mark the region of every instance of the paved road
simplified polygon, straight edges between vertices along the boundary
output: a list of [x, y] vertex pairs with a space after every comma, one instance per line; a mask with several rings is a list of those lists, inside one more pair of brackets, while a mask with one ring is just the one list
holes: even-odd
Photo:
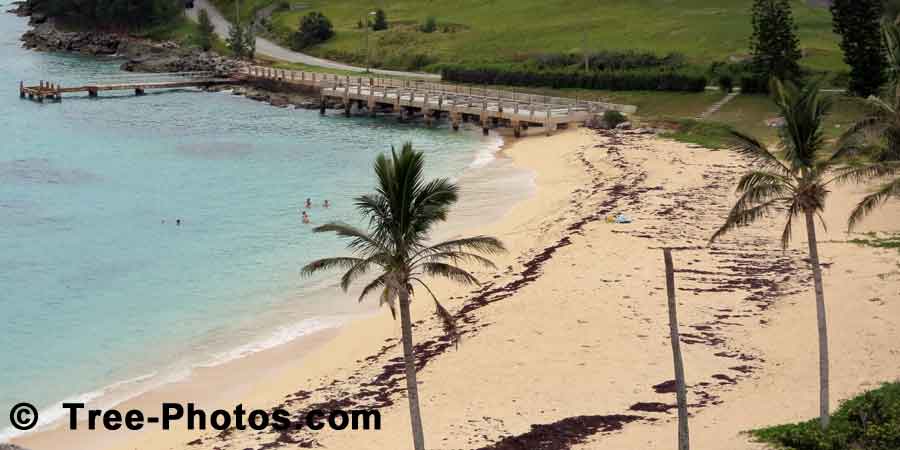
[[[319, 58], [282, 47], [273, 42], [261, 37], [256, 37], [256, 53], [279, 60], [294, 63], [301, 63], [313, 66], [356, 72], [365, 72], [364, 68], [349, 65], [334, 61]], [[215, 31], [223, 40], [227, 38], [230, 24], [225, 18], [209, 0], [195, 0], [195, 7], [187, 10], [188, 17], [196, 21], [201, 9], [206, 9], [211, 21], [215, 27]], [[440, 75], [423, 73], [410, 72], [375, 69], [370, 70], [374, 73], [384, 75], [436, 80], [440, 80]]]

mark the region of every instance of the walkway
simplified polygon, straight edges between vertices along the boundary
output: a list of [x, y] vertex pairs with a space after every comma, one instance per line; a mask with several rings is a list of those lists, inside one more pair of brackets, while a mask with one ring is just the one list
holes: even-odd
[[[330, 60], [319, 58], [282, 47], [271, 41], [261, 37], [256, 37], [256, 53], [267, 56], [281, 61], [306, 64], [312, 66], [362, 73], [366, 72], [364, 68], [353, 66]], [[205, 9], [215, 27], [215, 33], [223, 39], [227, 39], [229, 30], [231, 25], [228, 21], [209, 0], [195, 0], [194, 8], [186, 10], [188, 17], [197, 22], [200, 9]], [[433, 74], [377, 69], [371, 69], [372, 73], [388, 76], [394, 76], [432, 80], [439, 80], [441, 75]]]
[[730, 93], [698, 116], [695, 118], [698, 120], [702, 120], [706, 119], [717, 112], [728, 103], [741, 93], [737, 91], [733, 91], [735, 92]]

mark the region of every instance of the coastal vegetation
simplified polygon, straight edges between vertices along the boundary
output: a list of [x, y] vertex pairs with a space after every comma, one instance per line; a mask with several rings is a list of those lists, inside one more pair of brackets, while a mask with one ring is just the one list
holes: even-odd
[[372, 294], [379, 295], [379, 304], [388, 306], [396, 319], [397, 308], [400, 313], [406, 385], [414, 446], [415, 450], [425, 450], [424, 433], [420, 410], [410, 302], [420, 287], [433, 299], [438, 315], [451, 339], [458, 339], [454, 318], [442, 305], [426, 283], [427, 277], [440, 278], [467, 285], [479, 285], [478, 278], [457, 265], [461, 263], [495, 269], [494, 264], [482, 255], [493, 255], [505, 251], [503, 244], [496, 238], [485, 236], [458, 238], [434, 244], [428, 242], [434, 227], [447, 219], [450, 209], [458, 200], [458, 186], [447, 179], [441, 178], [428, 181], [424, 179], [424, 153], [414, 150], [409, 142], [398, 152], [392, 150], [390, 156], [382, 154], [376, 158], [374, 168], [377, 180], [376, 192], [356, 198], [357, 209], [368, 222], [368, 227], [363, 229], [342, 223], [330, 223], [313, 229], [318, 233], [329, 232], [349, 241], [347, 246], [354, 256], [319, 259], [302, 268], [304, 276], [331, 269], [347, 270], [341, 278], [341, 286], [345, 291], [361, 277], [371, 272], [378, 272], [377, 276], [365, 285], [359, 297], [360, 302]]
[[206, 10], [204, 9], [199, 12], [198, 19], [198, 45], [205, 51], [209, 51], [212, 47], [215, 36], [214, 32], [215, 30], [214, 26], [212, 23]]
[[793, 219], [799, 217], [805, 220], [810, 264], [813, 272], [819, 349], [819, 422], [822, 429], [827, 428], [829, 423], [829, 366], [827, 326], [822, 271], [819, 259], [815, 219], [824, 211], [829, 185], [837, 181], [863, 178], [870, 174], [871, 166], [845, 166], [849, 147], [831, 150], [822, 130], [825, 117], [833, 106], [830, 99], [820, 94], [821, 83], [813, 82], [800, 86], [774, 79], [772, 84], [773, 98], [785, 124], [777, 149], [771, 149], [756, 138], [739, 132], [733, 132], [734, 150], [754, 160], [754, 168], [738, 181], [737, 191], [740, 195], [725, 222], [709, 241], [715, 241], [735, 229], [749, 225], [770, 214], [778, 212], [786, 212], [786, 225], [781, 235], [782, 246], [787, 247], [792, 237]]
[[890, 450], [900, 448], [900, 383], [892, 382], [848, 400], [837, 409], [832, 417], [831, 425], [825, 431], [820, 428], [816, 420], [765, 428], [752, 431], [751, 435], [761, 441], [782, 448], [796, 450], [841, 450], [845, 449]]
[[296, 50], [302, 50], [306, 48], [326, 41], [334, 35], [332, 24], [329, 19], [319, 12], [311, 12], [303, 17], [298, 30], [294, 35], [292, 42], [292, 48]]
[[136, 30], [152, 26], [166, 24], [176, 19], [183, 9], [183, 2], [176, 0], [28, 0], [29, 6], [31, 10], [47, 17], [52, 17], [67, 25], [77, 27], [89, 27], [106, 30]]
[[788, 0], [755, 0], [752, 9], [752, 22], [753, 31], [750, 38], [752, 58], [750, 66], [758, 82], [757, 86], [766, 87], [769, 80], [774, 77], [783, 80], [797, 80], [801, 75], [799, 61], [801, 57], [800, 43], [796, 33], [797, 27], [794, 21], [791, 5]]
[[851, 67], [849, 89], [853, 94], [863, 97], [876, 94], [885, 80], [885, 68], [886, 64], [879, 25], [883, 19], [885, 0], [835, 0], [831, 6], [835, 32], [841, 36], [841, 47], [844, 53], [844, 60]]

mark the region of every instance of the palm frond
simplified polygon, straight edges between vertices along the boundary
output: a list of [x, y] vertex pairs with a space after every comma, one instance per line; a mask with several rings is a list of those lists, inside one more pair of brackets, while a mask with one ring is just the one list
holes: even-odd
[[781, 172], [785, 175], [791, 174], [790, 169], [773, 153], [761, 142], [755, 138], [751, 136], [735, 130], [731, 130], [729, 140], [731, 144], [730, 149], [742, 155], [750, 158], [767, 168]]
[[367, 297], [377, 289], [386, 287], [386, 274], [381, 274], [366, 285], [362, 290], [357, 300], [361, 303]]
[[452, 342], [458, 345], [460, 334], [454, 317], [439, 301], [428, 285], [418, 278], [412, 278], [411, 281], [415, 281], [425, 288], [432, 298], [436, 307], [436, 314], [441, 321], [446, 335], [450, 338]]
[[853, 210], [848, 220], [848, 230], [852, 230], [863, 218], [876, 208], [891, 198], [896, 198], [900, 197], [900, 177], [881, 186], [877, 191], [866, 196]]
[[823, 184], [855, 182], [858, 183], [895, 174], [900, 171], [900, 162], [883, 162], [861, 163], [857, 162], [848, 164], [835, 170], [835, 175], [829, 180]]
[[362, 258], [350, 257], [334, 257], [330, 258], [325, 258], [314, 261], [308, 264], [301, 269], [301, 276], [309, 276], [317, 272], [339, 268], [342, 269], [346, 269], [351, 268], [357, 264], [364, 261]]
[[391, 250], [384, 245], [382, 240], [377, 239], [365, 231], [351, 225], [339, 222], [332, 222], [314, 228], [313, 231], [317, 233], [332, 232], [343, 238], [349, 238], [350, 240], [348, 247], [353, 250], [363, 253], [388, 252]]
[[457, 251], [447, 251], [445, 252], [425, 254], [412, 264], [417, 264], [421, 261], [436, 262], [452, 261], [454, 264], [460, 262], [471, 264], [476, 264], [484, 268], [491, 269], [496, 269], [497, 267], [491, 260], [484, 257], [473, 253]]
[[395, 290], [392, 289], [388, 286], [386, 284], [379, 299], [379, 307], [384, 305], [388, 305], [392, 315], [392, 319], [396, 320], [396, 301], [398, 296]]
[[449, 252], [474, 252], [492, 255], [504, 253], [506, 249], [502, 242], [498, 238], [481, 235], [472, 237], [462, 238], [445, 241], [420, 250], [413, 256], [416, 258], [433, 254]]
[[749, 225], [768, 214], [780, 203], [785, 203], [791, 200], [788, 198], [776, 198], [752, 207], [743, 207], [739, 204], [733, 207], [725, 223], [714, 233], [708, 242], [712, 243], [731, 231]]
[[783, 249], [787, 248], [792, 238], [792, 234], [793, 218], [799, 215], [801, 211], [799, 202], [796, 198], [791, 201], [791, 205], [788, 208], [787, 220], [781, 236], [781, 245]]
[[420, 265], [423, 274], [430, 276], [445, 278], [458, 283], [470, 285], [480, 285], [480, 282], [475, 277], [465, 270], [449, 264], [437, 262], [425, 262]]

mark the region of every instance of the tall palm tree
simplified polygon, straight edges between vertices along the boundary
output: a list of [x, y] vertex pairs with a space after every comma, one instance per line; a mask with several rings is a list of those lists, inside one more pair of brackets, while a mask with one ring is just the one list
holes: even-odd
[[785, 121], [777, 148], [771, 149], [755, 138], [738, 132], [733, 132], [734, 150], [755, 160], [757, 168], [747, 173], [738, 181], [737, 192], [741, 195], [730, 212], [725, 223], [711, 238], [711, 243], [734, 229], [748, 225], [772, 212], [786, 213], [786, 225], [781, 236], [782, 246], [786, 248], [791, 239], [792, 220], [800, 215], [804, 216], [807, 234], [809, 257], [813, 272], [818, 330], [820, 382], [820, 424], [823, 429], [829, 424], [829, 366], [826, 315], [822, 276], [817, 247], [815, 219], [824, 209], [829, 183], [858, 175], [863, 168], [848, 169], [843, 163], [845, 151], [827, 151], [823, 127], [823, 122], [831, 106], [830, 98], [820, 95], [820, 82], [812, 82], [800, 87], [774, 80], [772, 84], [773, 97], [778, 110]]
[[346, 291], [355, 280], [370, 272], [377, 271], [378, 275], [362, 288], [359, 301], [376, 292], [380, 293], [380, 305], [388, 304], [395, 318], [399, 306], [407, 390], [414, 445], [415, 450], [424, 450], [424, 435], [418, 397], [410, 302], [414, 294], [414, 285], [423, 288], [433, 300], [446, 330], [455, 340], [458, 336], [453, 318], [426, 284], [423, 277], [439, 277], [465, 284], [478, 284], [476, 277], [456, 264], [465, 263], [491, 268], [495, 265], [481, 254], [494, 255], [505, 251], [503, 244], [495, 237], [481, 236], [455, 239], [432, 245], [426, 244], [433, 225], [446, 220], [450, 207], [458, 200], [458, 187], [446, 179], [440, 178], [428, 182], [423, 178], [424, 156], [407, 142], [399, 153], [393, 150], [390, 156], [381, 155], [376, 158], [374, 167], [377, 179], [376, 192], [356, 198], [357, 209], [369, 221], [366, 230], [341, 223], [331, 223], [315, 228], [314, 232], [332, 232], [348, 240], [348, 248], [354, 256], [321, 259], [306, 265], [301, 271], [305, 275], [328, 269], [345, 269], [340, 286]]

